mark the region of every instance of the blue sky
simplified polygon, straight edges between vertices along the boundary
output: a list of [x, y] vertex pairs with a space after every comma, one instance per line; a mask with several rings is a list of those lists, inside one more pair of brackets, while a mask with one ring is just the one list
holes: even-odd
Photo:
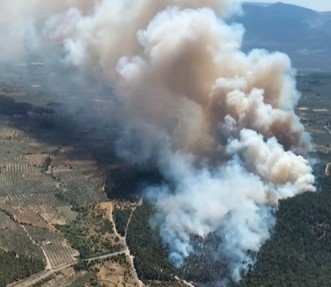
[[253, 0], [251, 1], [245, 1], [248, 2], [258, 2], [271, 3], [280, 2], [292, 4], [302, 6], [316, 10], [321, 11], [331, 11], [331, 0], [283, 0], [279, 1], [271, 0]]

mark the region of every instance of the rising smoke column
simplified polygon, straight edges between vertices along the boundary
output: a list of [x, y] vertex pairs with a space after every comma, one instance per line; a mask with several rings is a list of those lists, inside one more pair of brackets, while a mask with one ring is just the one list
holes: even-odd
[[[169, 184], [159, 187], [150, 187], [146, 192], [159, 211], [152, 223], [158, 225], [164, 242], [171, 252], [170, 258], [179, 268], [188, 256], [196, 251], [192, 236], [207, 238], [210, 233], [218, 233], [221, 239], [216, 253], [228, 262], [229, 274], [233, 280], [239, 280], [247, 265], [253, 261], [248, 254], [258, 251], [263, 243], [269, 238], [275, 219], [273, 214], [279, 200], [301, 193], [315, 190], [312, 169], [302, 155], [311, 148], [309, 138], [294, 111], [299, 95], [295, 88], [294, 72], [287, 56], [279, 53], [270, 54], [265, 51], [255, 50], [247, 55], [240, 51], [243, 32], [242, 26], [230, 25], [220, 20], [211, 9], [181, 9], [173, 7], [160, 12], [146, 28], [138, 33], [138, 40], [144, 52], [133, 57], [123, 57], [118, 63], [118, 71], [122, 78], [119, 82], [119, 92], [134, 121], [126, 137], [119, 143], [120, 151], [130, 159], [139, 162], [153, 158]], [[131, 142], [136, 141], [133, 150]]]
[[[274, 214], [279, 200], [309, 191], [315, 191], [311, 166], [304, 157], [311, 147], [310, 140], [294, 111], [299, 99], [299, 94], [295, 87], [295, 75], [288, 57], [284, 54], [255, 50], [246, 55], [241, 50], [244, 28], [240, 25], [228, 25], [223, 18], [238, 10], [232, 1], [201, 1], [179, 0], [158, 1], [146, 0], [105, 0], [101, 1], [63, 1], [61, 5], [43, 3], [40, 10], [33, 10], [42, 2], [32, 1], [28, 9], [22, 4], [17, 3], [22, 9], [19, 19], [29, 19], [29, 42], [62, 44], [66, 62], [86, 70], [101, 71], [114, 86], [123, 110], [122, 116], [123, 132], [117, 143], [118, 153], [132, 162], [140, 164], [151, 164], [160, 170], [168, 184], [148, 187], [145, 192], [150, 201], [154, 203], [158, 211], [151, 223], [158, 226], [163, 241], [170, 251], [170, 259], [179, 268], [188, 256], [195, 253], [194, 235], [205, 239], [211, 234], [217, 234], [221, 238], [215, 256], [226, 261], [230, 277], [234, 280], [239, 280], [248, 263], [254, 261], [249, 254], [257, 251], [268, 238], [275, 222]], [[40, 35], [37, 42], [31, 35]]]

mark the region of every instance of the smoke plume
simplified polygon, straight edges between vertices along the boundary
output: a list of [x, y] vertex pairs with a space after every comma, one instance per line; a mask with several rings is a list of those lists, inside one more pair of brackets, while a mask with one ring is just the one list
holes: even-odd
[[218, 234], [221, 239], [217, 247], [216, 254], [222, 260], [226, 260], [230, 277], [234, 280], [239, 280], [249, 262], [253, 262], [252, 253], [257, 252], [269, 237], [275, 222], [274, 214], [279, 200], [314, 190], [314, 178], [309, 163], [304, 157], [311, 147], [309, 136], [294, 111], [300, 96], [296, 89], [295, 74], [289, 58], [281, 53], [272, 53], [262, 50], [254, 50], [247, 54], [241, 51], [244, 28], [238, 24], [227, 24], [226, 19], [234, 13], [240, 13], [240, 7], [232, 1], [218, 0], [211, 1], [175, 0], [160, 1], [148, 0], [57, 1], [53, 3], [35, 0], [23, 1], [3, 0], [0, 5], [0, 25], [7, 43], [15, 43], [17, 50], [7, 49], [1, 44], [0, 49], [5, 56], [51, 45], [61, 48], [65, 62], [91, 72], [101, 72], [114, 87], [123, 109], [122, 123], [123, 132], [117, 143], [118, 154], [135, 163], [153, 165], [161, 171], [166, 183], [146, 188], [145, 193], [159, 210], [150, 223], [158, 226], [164, 244], [170, 251], [170, 260], [179, 268], [195, 250], [194, 237], [206, 238], [211, 234]]

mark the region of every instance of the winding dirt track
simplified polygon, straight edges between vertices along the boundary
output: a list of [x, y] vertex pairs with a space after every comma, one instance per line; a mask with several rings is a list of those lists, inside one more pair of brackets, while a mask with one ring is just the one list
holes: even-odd
[[[115, 223], [112, 214], [112, 204], [108, 213], [107, 211], [108, 218], [113, 225], [115, 235], [119, 238], [124, 241], [124, 249], [120, 251], [107, 254], [95, 257], [93, 257], [82, 260], [89, 263], [97, 260], [110, 258], [121, 254], [125, 254], [129, 258], [129, 262], [133, 272], [136, 281], [139, 287], [143, 287], [145, 286], [139, 278], [134, 265], [134, 256], [131, 255], [130, 250], [127, 243], [126, 237], [127, 231], [131, 222], [131, 219], [136, 208], [142, 204], [142, 200], [140, 200], [137, 207], [133, 208], [127, 223], [124, 236], [121, 236], [117, 231]], [[47, 267], [45, 271], [35, 274], [30, 277], [17, 282], [12, 283], [7, 286], [10, 287], [30, 287], [35, 284], [60, 271], [73, 266], [78, 263], [79, 259], [65, 265], [60, 266], [54, 269], [50, 269]], [[176, 280], [190, 287], [196, 287], [188, 282], [177, 277], [175, 277]], [[104, 281], [104, 283], [112, 283], [116, 287], [117, 285], [112, 282]]]
[[[130, 265], [132, 270], [134, 274], [135, 279], [138, 284], [139, 287], [143, 287], [144, 286], [143, 282], [139, 279], [137, 272], [134, 265], [134, 256], [132, 256], [128, 245], [126, 237], [129, 226], [131, 222], [131, 219], [135, 210], [138, 207], [134, 207], [131, 211], [125, 230], [125, 235], [123, 236], [119, 235], [117, 231], [115, 222], [114, 222], [112, 214], [111, 213], [111, 217], [109, 217], [109, 219], [112, 223], [114, 227], [114, 231], [117, 236], [124, 241], [124, 245], [125, 245], [127, 251], [126, 255], [128, 256]], [[139, 207], [142, 203], [142, 200], [140, 200], [138, 204]]]

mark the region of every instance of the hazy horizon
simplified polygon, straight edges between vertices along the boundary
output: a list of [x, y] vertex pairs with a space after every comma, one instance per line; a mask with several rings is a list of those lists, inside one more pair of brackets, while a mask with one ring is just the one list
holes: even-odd
[[308, 8], [318, 11], [331, 11], [331, 1], [323, 0], [318, 0], [314, 1], [308, 0], [284, 0], [280, 1], [270, 0], [253, 0], [249, 1], [245, 1], [243, 2], [248, 2], [267, 3], [275, 3], [280, 2], [284, 3], [291, 4]]

